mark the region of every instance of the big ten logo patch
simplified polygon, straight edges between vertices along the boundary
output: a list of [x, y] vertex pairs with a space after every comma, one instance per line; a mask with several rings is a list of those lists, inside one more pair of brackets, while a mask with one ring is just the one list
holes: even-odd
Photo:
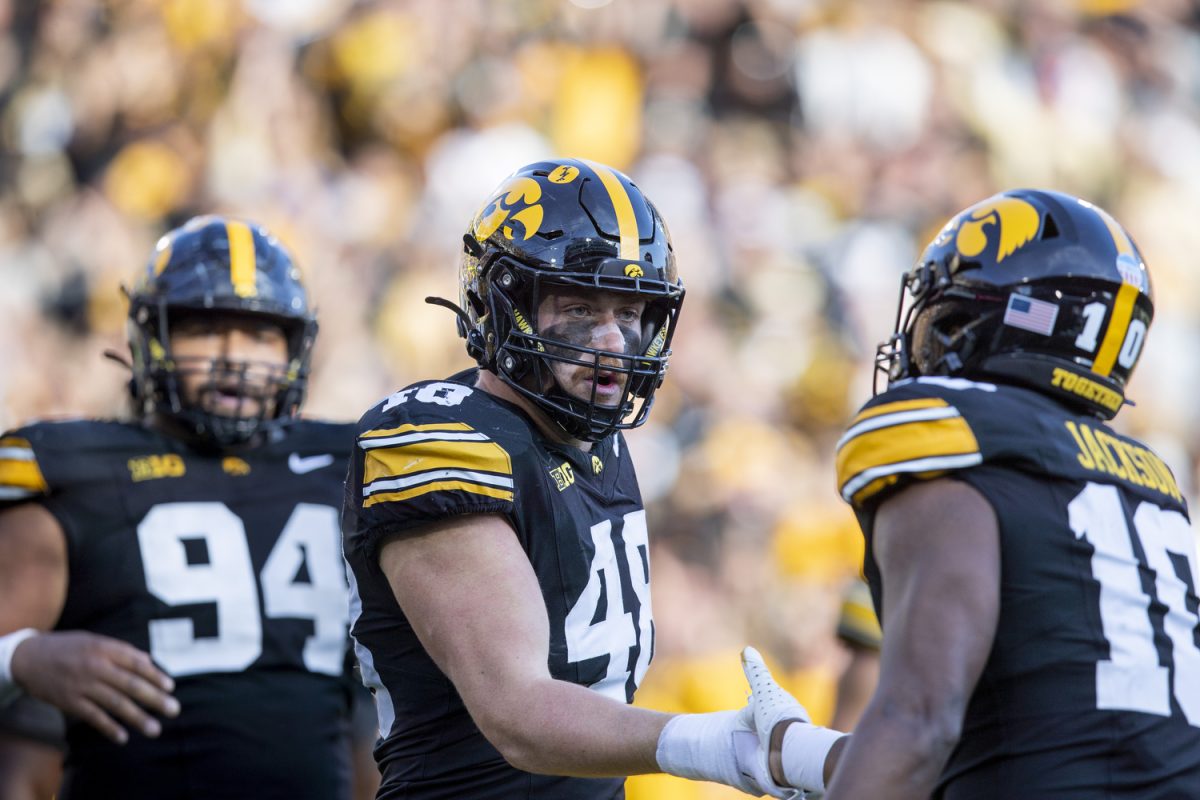
[[133, 482], [139, 482], [153, 479], [182, 477], [187, 471], [182, 457], [176, 454], [164, 454], [162, 455], [153, 455], [129, 459], [127, 465]]
[[575, 481], [575, 475], [568, 461], [563, 464], [550, 470], [550, 474], [555, 480], [557, 489], [561, 492], [571, 486]]

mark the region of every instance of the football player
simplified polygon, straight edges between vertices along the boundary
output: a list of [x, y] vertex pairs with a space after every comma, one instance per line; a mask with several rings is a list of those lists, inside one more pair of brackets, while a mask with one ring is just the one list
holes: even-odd
[[[839, 762], [827, 798], [936, 798], [955, 800], [1023, 796], [1102, 800], [1200, 797], [1200, 662], [1196, 551], [1183, 497], [1170, 470], [1151, 449], [1106, 425], [1125, 403], [1125, 386], [1141, 354], [1153, 310], [1150, 276], [1131, 237], [1108, 213], [1091, 204], [1057, 192], [1020, 190], [999, 194], [956, 215], [930, 244], [903, 284], [896, 334], [880, 349], [890, 388], [866, 404], [839, 442], [837, 464], [840, 493], [853, 505], [867, 540], [866, 572], [884, 631], [880, 686], [853, 734], [821, 763]], [[812, 730], [803, 723], [774, 729], [787, 710], [778, 702], [759, 719], [761, 734], [783, 731], [782, 754], [773, 764], [787, 783], [814, 788]]]
[[340, 798], [348, 796], [347, 685], [343, 678], [349, 610], [337, 519], [353, 426], [298, 420], [317, 326], [297, 269], [280, 243], [261, 227], [231, 219], [201, 216], [163, 237], [131, 292], [128, 328], [135, 420], [40, 422], [5, 434], [0, 445], [0, 628], [0, 693], [24, 692], [67, 712], [67, 754], [61, 798]]
[[343, 524], [344, 550], [352, 572], [352, 633], [362, 672], [375, 693], [382, 737], [375, 754], [383, 775], [379, 798], [504, 798], [592, 800], [623, 797], [623, 775], [660, 771], [719, 782], [756, 794], [772, 789], [756, 734], [736, 711], [674, 717], [629, 706], [654, 649], [646, 517], [623, 431], [643, 424], [665, 373], [683, 294], [668, 233], [656, 209], [626, 176], [601, 164], [567, 159], [524, 166], [505, 181], [477, 214], [466, 233], [460, 267], [459, 331], [479, 368], [402, 389], [375, 406], [362, 418], [349, 478]]

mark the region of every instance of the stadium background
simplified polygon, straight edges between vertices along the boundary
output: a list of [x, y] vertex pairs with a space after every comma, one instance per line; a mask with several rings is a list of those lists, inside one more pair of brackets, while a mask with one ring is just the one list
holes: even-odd
[[[627, 171], [659, 206], [670, 224], [688, 294], [670, 374], [650, 423], [630, 436], [651, 514], [658, 654], [639, 701], [662, 709], [700, 711], [741, 705], [745, 694], [735, 653], [745, 641], [759, 645], [820, 722], [831, 714], [834, 682], [846, 656], [833, 635], [839, 594], [862, 558], [859, 536], [833, 488], [832, 452], [840, 427], [869, 393], [874, 345], [891, 331], [900, 274], [949, 214], [1003, 187], [1036, 186], [1073, 192], [1106, 206], [1135, 235], [1152, 269], [1157, 315], [1120, 427], [1150, 441], [1174, 468], [1190, 497], [1196, 493], [1200, 296], [1200, 6], [1193, 0], [940, 0], [160, 0], [0, 0], [0, 427], [62, 414], [111, 415], [123, 406], [123, 373], [100, 353], [123, 345], [123, 303], [117, 288], [139, 268], [160, 233], [198, 212], [230, 213], [266, 223], [294, 250], [318, 305], [321, 325], [308, 413], [349, 419], [411, 379], [446, 375], [468, 363], [448, 312], [422, 303], [427, 294], [456, 297], [455, 262], [465, 224], [494, 183], [518, 165], [553, 154], [595, 158]], [[645, 777], [630, 782], [630, 800], [727, 797], [720, 788]]]

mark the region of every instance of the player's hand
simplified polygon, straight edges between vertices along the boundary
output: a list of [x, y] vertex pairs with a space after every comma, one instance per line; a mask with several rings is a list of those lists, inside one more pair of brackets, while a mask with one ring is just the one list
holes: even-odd
[[660, 737], [656, 754], [658, 765], [666, 773], [689, 779], [717, 782], [757, 797], [767, 794], [779, 798], [790, 798], [796, 796], [796, 791], [778, 786], [770, 778], [765, 754], [753, 725], [753, 711], [748, 705], [744, 710], [681, 715], [670, 719]]
[[161, 733], [161, 723], [148, 712], [167, 717], [176, 717], [181, 707], [172, 694], [174, 681], [154, 665], [148, 654], [120, 640], [85, 632], [38, 633], [19, 644], [13, 654], [11, 664], [12, 680], [29, 694], [87, 722], [116, 743], [125, 744], [129, 735], [123, 724], [131, 726], [150, 738]]
[[[749, 708], [754, 716], [750, 722], [755, 728], [761, 747], [766, 754], [770, 779], [782, 786], [795, 786], [810, 793], [819, 794], [824, 792], [824, 766], [826, 756], [833, 741], [842, 736], [839, 732], [812, 725], [808, 712], [792, 695], [778, 685], [757, 650], [747, 646], [742, 653], [743, 670], [752, 692]], [[790, 757], [786, 763], [791, 767], [786, 769], [783, 749], [785, 733], [793, 723], [812, 733], [805, 741], [811, 744], [789, 750]]]

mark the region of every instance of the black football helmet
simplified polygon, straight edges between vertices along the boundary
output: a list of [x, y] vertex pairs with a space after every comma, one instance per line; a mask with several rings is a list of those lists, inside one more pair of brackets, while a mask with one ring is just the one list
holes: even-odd
[[[583, 160], [563, 159], [536, 163], [521, 168], [503, 182], [473, 220], [464, 238], [464, 253], [460, 263], [460, 333], [467, 341], [467, 351], [482, 368], [492, 371], [516, 391], [533, 402], [574, 439], [597, 442], [616, 430], [636, 427], [644, 422], [669, 364], [670, 346], [684, 293], [667, 228], [656, 209], [628, 177], [606, 166]], [[565, 286], [628, 294], [646, 301], [640, 342], [628, 353], [598, 350], [545, 337], [537, 331], [537, 310], [548, 289]], [[550, 367], [556, 362], [594, 369], [592, 398], [583, 401], [560, 388]], [[595, 390], [602, 370], [625, 375], [623, 392], [617, 403], [598, 403]]]
[[[259, 434], [294, 417], [303, 400], [317, 325], [298, 271], [286, 250], [266, 229], [252, 223], [215, 216], [199, 216], [162, 236], [129, 296], [128, 340], [132, 359], [131, 389], [138, 414], [166, 419], [186, 435], [221, 448], [247, 443]], [[175, 357], [171, 349], [171, 326], [194, 316], [250, 316], [279, 325], [288, 340], [288, 364], [276, 365], [220, 359]], [[179, 377], [190, 371], [207, 375], [201, 394], [218, 391], [237, 395], [238, 411], [229, 415], [213, 413], [181, 396]], [[267, 390], [257, 403], [247, 402], [251, 392]]]
[[925, 249], [915, 267], [903, 277], [894, 335], [878, 349], [877, 366], [892, 382], [924, 375], [976, 377], [1023, 385], [1050, 394], [1102, 418], [1112, 418], [1124, 402], [1125, 385], [1139, 357], [1154, 310], [1149, 273], [1132, 238], [1107, 212], [1085, 201], [1059, 192], [1021, 189], [1000, 193], [957, 214]]

